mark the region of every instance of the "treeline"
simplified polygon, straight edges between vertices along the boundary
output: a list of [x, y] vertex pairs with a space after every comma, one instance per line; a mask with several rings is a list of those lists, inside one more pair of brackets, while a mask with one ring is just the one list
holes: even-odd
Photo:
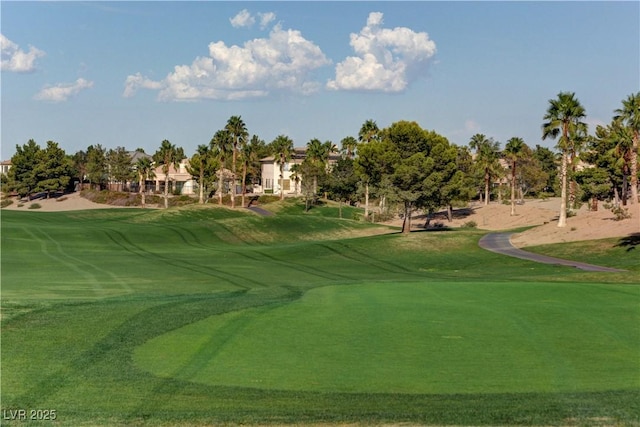
[[[371, 212], [370, 201], [375, 199], [379, 214], [388, 214], [392, 208], [400, 206], [406, 221], [405, 231], [410, 229], [411, 213], [417, 208], [429, 214], [444, 207], [448, 209], [476, 198], [486, 204], [492, 199], [510, 200], [513, 215], [518, 201], [528, 196], [561, 196], [564, 205], [560, 213], [560, 224], [580, 202], [590, 201], [591, 209], [597, 209], [598, 200], [611, 200], [616, 206], [637, 201], [637, 158], [640, 123], [640, 93], [630, 95], [615, 112], [610, 125], [597, 127], [591, 136], [584, 121], [586, 112], [573, 93], [561, 92], [556, 99], [551, 99], [542, 124], [542, 139], [556, 139], [558, 153], [539, 145], [532, 148], [519, 137], [510, 138], [501, 149], [500, 143], [482, 134], [475, 134], [464, 147], [452, 144], [444, 137], [413, 122], [400, 121], [380, 130], [374, 120], [363, 122], [357, 137], [349, 136], [342, 139], [340, 149], [331, 141], [323, 142], [314, 138], [307, 142], [304, 162], [289, 164], [295, 153], [293, 140], [281, 134], [268, 144], [256, 135], [250, 136], [246, 125], [240, 116], [230, 116], [224, 128], [216, 131], [208, 144], [199, 145], [188, 161], [188, 172], [199, 185], [199, 200], [202, 204], [210, 194], [215, 194], [221, 204], [225, 193], [232, 193], [231, 206], [235, 206], [237, 193], [244, 207], [246, 185], [261, 183], [261, 158], [272, 155], [280, 170], [278, 186], [283, 189], [284, 170], [288, 166], [295, 192], [303, 196], [309, 209], [320, 196], [349, 204], [363, 203], [367, 218]], [[132, 164], [132, 152], [145, 153], [140, 149], [130, 152], [122, 147], [107, 150], [98, 144], [69, 156], [52, 140], [42, 149], [31, 139], [27, 144], [17, 147], [8, 176], [3, 177], [5, 188], [27, 198], [34, 193], [69, 189], [75, 184], [103, 187], [115, 183], [126, 189], [140, 191], [144, 195], [146, 181], [153, 178], [155, 168], [160, 167], [165, 176], [164, 193], [166, 207], [170, 185], [168, 172], [171, 164], [177, 169], [185, 157], [183, 149], [164, 139], [155, 154], [141, 156]]]

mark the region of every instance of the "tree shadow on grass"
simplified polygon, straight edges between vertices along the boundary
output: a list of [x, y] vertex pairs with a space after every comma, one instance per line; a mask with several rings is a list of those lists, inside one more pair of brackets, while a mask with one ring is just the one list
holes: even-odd
[[635, 249], [637, 247], [636, 246], [640, 245], [640, 233], [633, 233], [628, 236], [621, 238], [619, 242], [614, 246], [617, 247], [627, 247], [626, 251], [629, 252]]

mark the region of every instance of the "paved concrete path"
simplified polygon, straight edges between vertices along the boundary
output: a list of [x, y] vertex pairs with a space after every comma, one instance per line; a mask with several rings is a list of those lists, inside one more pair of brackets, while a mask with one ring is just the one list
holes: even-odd
[[533, 253], [522, 250], [515, 247], [511, 244], [510, 239], [512, 233], [491, 233], [482, 237], [479, 242], [479, 246], [484, 249], [497, 253], [513, 257], [541, 263], [574, 267], [582, 270], [596, 272], [624, 272], [625, 270], [616, 269], [568, 260], [561, 259]]

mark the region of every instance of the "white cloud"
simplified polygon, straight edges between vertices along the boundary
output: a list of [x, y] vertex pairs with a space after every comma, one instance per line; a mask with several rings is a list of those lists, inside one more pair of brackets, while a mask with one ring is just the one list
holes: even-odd
[[397, 27], [393, 29], [381, 28], [383, 21], [383, 14], [379, 12], [371, 12], [368, 17], [366, 25], [358, 34], [350, 34], [350, 44], [356, 55], [348, 57], [336, 65], [336, 78], [327, 82], [327, 88], [335, 90], [358, 90], [392, 92], [400, 92], [406, 89], [411, 82], [425, 74], [427, 66], [436, 52], [436, 45], [425, 32], [417, 32], [405, 27]]
[[251, 27], [255, 22], [255, 18], [251, 15], [247, 9], [242, 9], [235, 17], [229, 19], [231, 24], [234, 28], [245, 27]]
[[67, 100], [72, 96], [76, 95], [82, 91], [93, 87], [93, 81], [88, 81], [82, 78], [78, 78], [74, 83], [61, 83], [57, 85], [43, 88], [34, 98], [38, 100], [54, 102], [62, 102]]
[[306, 39], [296, 30], [284, 30], [277, 24], [270, 32], [269, 37], [246, 41], [243, 46], [234, 45], [228, 46], [222, 41], [209, 43], [209, 56], [196, 58], [191, 65], [179, 65], [161, 81], [153, 81], [139, 74], [127, 76], [124, 97], [133, 96], [139, 88], [159, 90], [158, 99], [165, 101], [182, 101], [204, 99], [231, 100], [266, 96], [273, 91], [284, 90], [307, 94], [317, 91], [321, 85], [312, 79], [311, 72], [330, 63], [319, 47]]
[[27, 52], [20, 50], [18, 45], [7, 38], [2, 34], [0, 34], [0, 41], [1, 59], [0, 66], [1, 70], [23, 73], [31, 72], [35, 70], [35, 62], [37, 58], [45, 56], [45, 52], [29, 45], [29, 51]]
[[265, 29], [268, 25], [276, 19], [276, 17], [275, 13], [271, 12], [268, 12], [264, 13], [258, 13], [258, 15], [260, 19], [260, 27], [261, 29]]

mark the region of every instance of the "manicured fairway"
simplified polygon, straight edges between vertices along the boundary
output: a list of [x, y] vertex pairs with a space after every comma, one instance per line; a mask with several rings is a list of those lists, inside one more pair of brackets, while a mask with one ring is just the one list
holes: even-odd
[[[640, 265], [637, 253], [612, 241], [598, 244], [598, 263], [629, 269], [629, 273], [590, 273], [552, 265], [540, 265], [483, 251], [476, 246], [483, 233], [471, 230], [414, 233], [407, 237], [362, 223], [337, 219], [337, 209], [329, 208], [305, 216], [297, 206], [285, 205], [272, 217], [261, 217], [245, 211], [194, 207], [156, 211], [132, 209], [55, 213], [2, 211], [1, 233], [2, 313], [2, 409], [56, 409], [56, 425], [184, 425], [298, 423], [400, 423], [474, 425], [640, 425]], [[564, 248], [565, 257], [581, 257], [584, 247], [574, 245]], [[2, 425], [30, 425], [22, 421], [3, 419]]]
[[620, 286], [557, 284], [434, 283], [428, 281], [416, 283], [391, 283], [325, 287], [312, 290], [296, 302], [276, 308], [252, 309], [209, 318], [154, 339], [136, 350], [135, 359], [139, 366], [161, 376], [218, 385], [290, 390], [403, 393], [563, 392], [579, 390], [599, 391], [613, 389], [629, 389], [638, 385], [638, 346], [629, 345], [637, 336], [637, 330], [628, 321], [637, 315], [637, 295]]

